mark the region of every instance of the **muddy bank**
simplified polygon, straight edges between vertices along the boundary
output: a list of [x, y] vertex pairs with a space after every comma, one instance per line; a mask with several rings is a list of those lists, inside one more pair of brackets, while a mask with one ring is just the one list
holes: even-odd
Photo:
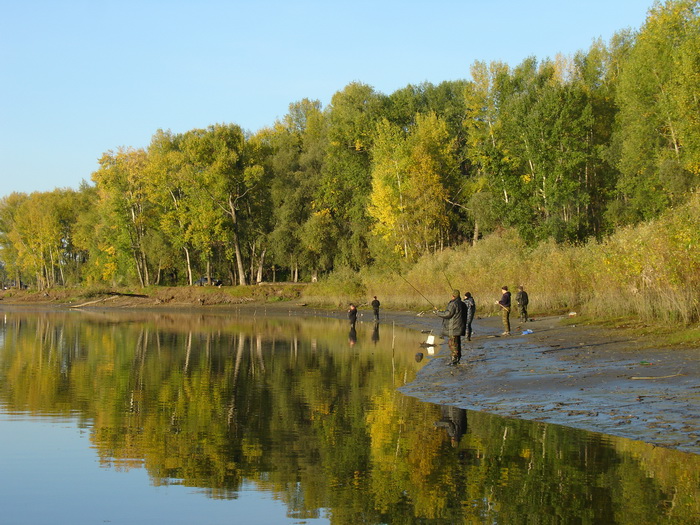
[[[472, 341], [463, 340], [463, 357], [460, 365], [451, 368], [446, 340], [437, 337], [438, 345], [431, 350], [423, 345], [429, 333], [440, 334], [441, 320], [431, 314], [419, 315], [409, 312], [382, 312], [381, 323], [385, 325], [396, 324], [416, 331], [415, 353], [422, 353], [427, 362], [414, 381], [399, 390], [405, 394], [433, 403], [492, 413], [508, 417], [547, 422], [641, 441], [700, 455], [700, 349], [679, 349], [649, 348], [647, 343], [625, 332], [563, 322], [565, 317], [543, 317], [524, 324], [513, 323], [512, 336], [500, 336], [502, 329], [500, 317], [478, 319], [473, 322], [475, 333]], [[308, 314], [346, 318], [343, 311], [313, 311]], [[360, 309], [360, 322], [371, 323], [372, 313]]]
[[[563, 324], [560, 317], [540, 318], [522, 325], [514, 324], [513, 335], [501, 337], [500, 318], [477, 319], [473, 324], [476, 334], [471, 342], [463, 341], [462, 363], [456, 367], [447, 366], [449, 351], [441, 338], [432, 356], [426, 348], [415, 348], [429, 360], [415, 381], [400, 389], [405, 394], [438, 404], [455, 405], [469, 410], [484, 411], [510, 417], [547, 422], [628, 438], [700, 454], [700, 349], [650, 349], [632, 336], [591, 327]], [[430, 315], [422, 318], [406, 314], [395, 314], [386, 317], [416, 330], [439, 330], [440, 323]], [[426, 340], [426, 334], [421, 334], [418, 344]], [[523, 335], [525, 329], [533, 332]]]

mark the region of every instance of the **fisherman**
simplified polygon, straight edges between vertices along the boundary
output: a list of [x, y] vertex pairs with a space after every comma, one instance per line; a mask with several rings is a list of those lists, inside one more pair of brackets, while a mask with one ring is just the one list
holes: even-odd
[[500, 300], [495, 303], [501, 307], [502, 319], [504, 331], [501, 335], [510, 335], [510, 321], [509, 317], [511, 308], [511, 294], [508, 290], [508, 286], [503, 286], [501, 290], [502, 292], [502, 296]]
[[379, 321], [379, 312], [380, 302], [377, 298], [377, 296], [374, 296], [373, 300], [371, 303], [371, 305], [373, 309], [374, 317], [374, 321], [377, 322]]
[[466, 307], [466, 332], [467, 340], [471, 342], [472, 328], [472, 323], [475, 313], [476, 306], [475, 301], [470, 292], [466, 292], [464, 296], [464, 303]]
[[455, 289], [452, 293], [452, 298], [448, 303], [445, 311], [439, 311], [435, 310], [434, 313], [443, 319], [443, 325], [444, 335], [448, 337], [448, 345], [451, 351], [451, 361], [449, 365], [454, 366], [460, 363], [461, 357], [461, 336], [465, 335], [466, 331], [467, 307], [462, 301], [460, 291]]
[[528, 307], [529, 299], [527, 292], [524, 289], [523, 285], [520, 285], [516, 294], [515, 300], [519, 308], [519, 317], [522, 322], [527, 322], [528, 318], [527, 307]]
[[358, 312], [356, 307], [352, 302], [349, 306], [348, 313], [348, 318], [350, 323], [351, 329], [354, 329], [356, 324], [357, 318], [357, 314]]

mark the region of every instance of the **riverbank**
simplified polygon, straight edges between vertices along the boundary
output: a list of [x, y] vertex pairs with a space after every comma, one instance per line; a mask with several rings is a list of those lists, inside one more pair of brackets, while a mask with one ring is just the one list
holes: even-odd
[[[430, 361], [419, 373], [415, 381], [400, 390], [405, 394], [438, 404], [454, 405], [466, 409], [494, 413], [504, 416], [556, 424], [638, 440], [657, 445], [700, 454], [700, 348], [678, 348], [669, 349], [649, 347], [646, 341], [626, 332], [578, 325], [563, 317], [545, 317], [520, 325], [515, 325], [511, 336], [501, 336], [500, 318], [477, 319], [473, 324], [476, 334], [471, 342], [463, 341], [463, 361], [456, 367], [447, 366], [449, 351], [443, 342], [433, 356], [422, 350]], [[420, 321], [399, 316], [396, 321], [416, 329], [438, 331], [440, 323], [435, 319], [427, 318]]]
[[[492, 413], [503, 416], [550, 423], [637, 440], [700, 455], [700, 348], [664, 348], [652, 345], [643, 337], [637, 337], [632, 331], [607, 329], [577, 324], [575, 318], [560, 316], [539, 317], [523, 324], [513, 323], [512, 336], [501, 336], [502, 329], [500, 317], [477, 318], [473, 324], [475, 334], [471, 341], [463, 340], [463, 355], [461, 364], [455, 367], [448, 366], [449, 352], [445, 340], [437, 338], [438, 345], [431, 349], [423, 345], [430, 333], [439, 334], [442, 320], [430, 314], [420, 315], [410, 312], [382, 312], [381, 324], [393, 323], [416, 331], [416, 351], [428, 361], [414, 381], [399, 389], [402, 393], [433, 403]], [[361, 311], [361, 321], [371, 323], [371, 311]], [[346, 312], [328, 313], [343, 318]]]
[[[439, 334], [440, 320], [431, 314], [419, 315], [415, 312], [382, 311], [381, 324], [393, 323], [416, 331], [416, 353], [422, 353], [427, 362], [413, 382], [401, 388], [403, 393], [429, 402], [523, 419], [540, 421], [639, 440], [657, 445], [700, 454], [700, 348], [665, 348], [653, 345], [631, 332], [576, 324], [575, 319], [560, 317], [539, 317], [522, 325], [513, 324], [513, 335], [501, 337], [500, 317], [477, 318], [474, 322], [475, 335], [472, 342], [463, 341], [463, 362], [457, 367], [447, 366], [449, 352], [441, 338], [431, 354], [430, 349], [422, 346], [429, 332]], [[32, 296], [28, 301], [5, 296], [0, 305], [85, 308], [196, 308], [200, 313], [210, 305], [218, 311], [231, 305], [216, 303], [216, 288], [194, 289], [186, 292], [186, 296], [165, 295], [167, 299], [125, 294], [73, 301], [55, 296]], [[267, 312], [294, 310], [300, 316], [312, 310], [296, 302], [264, 303]], [[323, 315], [344, 318], [346, 314], [343, 309], [327, 309]], [[371, 310], [361, 310], [360, 323], [371, 323]]]

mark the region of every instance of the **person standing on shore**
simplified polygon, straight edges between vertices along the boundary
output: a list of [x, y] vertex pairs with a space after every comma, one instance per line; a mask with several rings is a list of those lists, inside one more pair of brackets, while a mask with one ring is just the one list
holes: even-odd
[[464, 303], [466, 307], [466, 332], [467, 340], [471, 342], [472, 328], [472, 323], [475, 313], [476, 305], [471, 293], [466, 291], [464, 298]]
[[508, 286], [503, 286], [501, 290], [502, 292], [502, 296], [500, 300], [495, 303], [501, 307], [502, 312], [502, 319], [504, 331], [502, 335], [510, 335], [510, 321], [509, 317], [511, 308], [511, 294], [508, 290]]
[[449, 302], [445, 311], [435, 311], [434, 313], [443, 319], [443, 325], [444, 333], [448, 338], [448, 343], [451, 353], [451, 362], [448, 364], [453, 366], [459, 364], [461, 357], [461, 337], [466, 333], [466, 305], [462, 302], [459, 290], [453, 290], [452, 294], [452, 298]]
[[348, 313], [348, 317], [350, 324], [351, 328], [354, 329], [356, 324], [357, 318], [357, 309], [355, 305], [351, 303], [349, 307]]
[[527, 308], [529, 302], [529, 298], [527, 293], [522, 285], [520, 285], [516, 294], [515, 300], [519, 308], [519, 317], [522, 322], [527, 322], [528, 318]]
[[380, 302], [377, 298], [377, 296], [374, 296], [373, 300], [371, 303], [371, 305], [373, 309], [374, 317], [374, 321], [377, 322], [379, 321], [379, 312]]

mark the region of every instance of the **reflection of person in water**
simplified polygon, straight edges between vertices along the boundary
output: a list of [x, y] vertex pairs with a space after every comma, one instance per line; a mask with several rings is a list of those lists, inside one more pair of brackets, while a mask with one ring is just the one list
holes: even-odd
[[348, 336], [350, 346], [354, 346], [357, 341], [357, 336], [356, 329], [354, 324], [351, 324]]
[[372, 334], [372, 342], [376, 344], [379, 340], [379, 323], [375, 321], [374, 328]]
[[467, 432], [467, 423], [466, 410], [455, 406], [446, 406], [441, 406], [442, 419], [434, 424], [435, 426], [445, 428], [450, 439], [453, 447], [457, 446], [461, 438]]

